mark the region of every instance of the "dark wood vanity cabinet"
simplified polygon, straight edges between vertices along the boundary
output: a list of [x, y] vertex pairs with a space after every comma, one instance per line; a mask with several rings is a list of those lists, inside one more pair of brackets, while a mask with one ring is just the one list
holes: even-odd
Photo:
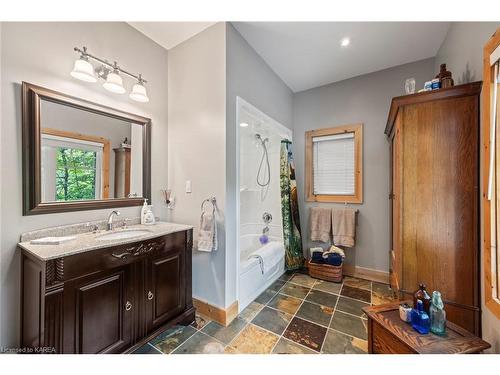
[[47, 261], [42, 261], [23, 250], [22, 305], [22, 346], [32, 348], [51, 347], [57, 353], [118, 353], [130, 351], [139, 346], [150, 336], [159, 330], [175, 324], [190, 324], [194, 319], [194, 309], [192, 304], [191, 271], [192, 230], [186, 230], [139, 242], [96, 250]]

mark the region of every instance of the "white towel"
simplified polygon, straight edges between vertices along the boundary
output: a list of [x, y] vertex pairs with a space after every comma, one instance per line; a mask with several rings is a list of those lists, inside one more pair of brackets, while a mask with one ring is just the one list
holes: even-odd
[[217, 251], [218, 246], [217, 235], [217, 230], [216, 219], [215, 214], [210, 213], [202, 212], [200, 220], [200, 228], [198, 234], [198, 245], [197, 250], [207, 252]]
[[340, 255], [343, 258], [341, 259], [345, 259], [345, 252], [341, 249], [337, 247], [334, 245], [332, 245], [328, 251], [323, 252], [323, 258], [327, 259], [328, 258], [328, 254], [332, 253], [336, 253]]
[[248, 258], [258, 258], [260, 263], [261, 267], [262, 274], [265, 274], [279, 262], [284, 259], [285, 250], [282, 242], [275, 241], [271, 241], [254, 252], [249, 255]]

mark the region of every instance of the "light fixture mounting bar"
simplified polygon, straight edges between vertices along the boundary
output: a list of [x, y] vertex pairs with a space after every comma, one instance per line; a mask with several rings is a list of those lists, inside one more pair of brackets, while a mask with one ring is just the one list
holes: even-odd
[[90, 58], [108, 67], [112, 70], [116, 68], [122, 73], [131, 77], [141, 82], [146, 83], [147, 83], [147, 80], [143, 78], [141, 74], [137, 75], [134, 74], [122, 68], [117, 65], [116, 66], [108, 61], [100, 58], [91, 54], [87, 52], [87, 48], [83, 46], [83, 49], [77, 48], [79, 47], [74, 47], [74, 51], [75, 51], [79, 53], [83, 56]]

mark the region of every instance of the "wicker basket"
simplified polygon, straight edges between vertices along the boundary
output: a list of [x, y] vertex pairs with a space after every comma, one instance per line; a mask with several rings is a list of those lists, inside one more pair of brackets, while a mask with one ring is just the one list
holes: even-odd
[[313, 263], [310, 261], [308, 261], [308, 268], [309, 276], [315, 278], [332, 282], [336, 282], [338, 283], [342, 282], [342, 265], [338, 266], [335, 266], [327, 264], [323, 264]]

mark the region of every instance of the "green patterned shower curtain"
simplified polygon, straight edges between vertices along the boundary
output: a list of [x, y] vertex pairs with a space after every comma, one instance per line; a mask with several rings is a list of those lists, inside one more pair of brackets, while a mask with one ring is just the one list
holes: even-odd
[[303, 266], [304, 259], [303, 255], [298, 205], [297, 186], [295, 176], [295, 169], [292, 152], [292, 143], [287, 140], [281, 140], [280, 165], [281, 204], [282, 209], [283, 228], [285, 251], [285, 266], [287, 270], [295, 270]]

